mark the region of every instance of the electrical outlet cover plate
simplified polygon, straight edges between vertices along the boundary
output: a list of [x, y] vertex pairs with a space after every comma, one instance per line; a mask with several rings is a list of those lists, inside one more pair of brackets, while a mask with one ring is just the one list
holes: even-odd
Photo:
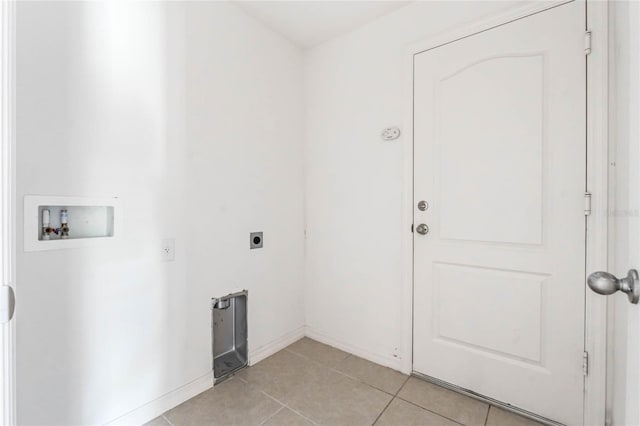
[[175, 261], [175, 239], [171, 238], [167, 239], [163, 239], [161, 243], [162, 250], [161, 253], [162, 261], [166, 262]]
[[255, 249], [262, 248], [263, 246], [263, 232], [253, 232], [251, 233], [250, 234], [250, 249]]

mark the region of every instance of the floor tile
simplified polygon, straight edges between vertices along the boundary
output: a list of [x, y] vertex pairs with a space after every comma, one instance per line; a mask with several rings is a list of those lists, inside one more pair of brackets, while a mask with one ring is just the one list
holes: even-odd
[[281, 410], [275, 415], [263, 424], [266, 426], [312, 426], [313, 423], [289, 409], [285, 407]]
[[398, 398], [395, 398], [383, 413], [379, 420], [374, 424], [377, 426], [396, 426], [400, 425], [407, 426], [458, 426], [458, 424], [452, 421]]
[[372, 425], [414, 425], [453, 426], [457, 424], [472, 426], [489, 426], [539, 426], [539, 423], [487, 404], [414, 377], [408, 378], [400, 373], [311, 340], [302, 339], [289, 347], [242, 371], [227, 381], [193, 398], [146, 424], [146, 426], [255, 425], [277, 426], [296, 425]]
[[145, 426], [169, 426], [169, 423], [161, 416], [159, 416], [144, 425]]
[[402, 387], [408, 376], [391, 369], [374, 363], [352, 355], [339, 363], [335, 368], [347, 375], [355, 378], [367, 384], [375, 387], [388, 393], [394, 394]]
[[286, 348], [288, 350], [307, 357], [330, 367], [333, 367], [343, 360], [347, 358], [349, 354], [340, 350], [305, 337]]
[[371, 425], [377, 418], [392, 398], [392, 396], [388, 394], [354, 380], [334, 371], [328, 370], [327, 374], [301, 388], [299, 392], [291, 396], [286, 404], [318, 424], [335, 425]]
[[323, 366], [304, 357], [287, 351], [280, 351], [255, 365], [245, 369], [236, 376], [239, 378], [245, 380], [271, 396], [286, 404], [292, 395], [299, 393], [307, 385], [316, 381], [330, 371], [328, 367]]
[[492, 406], [490, 409], [486, 425], [489, 426], [538, 426], [542, 424], [518, 415], [496, 407]]
[[202, 393], [169, 411], [165, 415], [174, 426], [193, 425], [258, 425], [279, 410], [281, 405], [248, 384], [234, 378]]
[[398, 395], [400, 398], [418, 405], [431, 411], [456, 421], [465, 425], [484, 425], [488, 409], [488, 404], [443, 388], [419, 379], [411, 377], [403, 387]]

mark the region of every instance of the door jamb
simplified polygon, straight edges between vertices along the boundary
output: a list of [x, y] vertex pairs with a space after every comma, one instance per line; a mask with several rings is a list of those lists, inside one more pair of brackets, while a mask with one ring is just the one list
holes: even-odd
[[[601, 270], [608, 271], [608, 215], [609, 185], [608, 179], [609, 161], [609, 139], [608, 116], [609, 111], [608, 74], [609, 63], [608, 14], [608, 1], [603, 2], [587, 0], [585, 5], [586, 9], [586, 28], [592, 33], [590, 54], [586, 56], [587, 66], [587, 168], [586, 190], [591, 194], [592, 209], [586, 224], [587, 234], [586, 273]], [[588, 373], [585, 379], [584, 424], [604, 425], [606, 421], [607, 341], [607, 299], [598, 295], [587, 288], [585, 304], [585, 351], [589, 354], [588, 363]]]
[[[0, 285], [15, 287], [15, 134], [15, 10], [16, 4], [15, 0], [0, 0], [0, 163], [1, 170], [0, 179], [0, 275], [2, 279]], [[0, 324], [0, 373], [2, 380], [0, 386], [0, 420], [4, 426], [17, 424], [16, 417], [15, 354], [15, 332], [16, 324], [15, 317], [7, 323]]]
[[[592, 31], [592, 52], [586, 56], [587, 66], [587, 173], [585, 190], [591, 193], [591, 213], [587, 220], [585, 288], [587, 271], [607, 270], [608, 248], [607, 218], [608, 214], [608, 3], [595, 0], [573, 0], [583, 3], [586, 10], [585, 31]], [[413, 370], [413, 205], [413, 59], [416, 54], [569, 2], [570, 1], [534, 2], [504, 13], [407, 46], [405, 57], [405, 122], [407, 126], [407, 142], [403, 146], [403, 180], [402, 241], [403, 275], [402, 296], [403, 300], [402, 337], [402, 371], [409, 375]], [[605, 425], [606, 386], [607, 300], [586, 289], [585, 310], [585, 350], [589, 355], [589, 364], [584, 389], [584, 424]]]

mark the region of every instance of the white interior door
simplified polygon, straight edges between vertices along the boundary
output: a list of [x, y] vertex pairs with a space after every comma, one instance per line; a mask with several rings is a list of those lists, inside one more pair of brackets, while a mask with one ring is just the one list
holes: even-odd
[[[586, 147], [584, 25], [584, 3], [572, 2], [415, 55], [414, 62], [414, 225], [427, 224], [430, 230], [425, 235], [414, 233], [414, 370], [566, 424], [582, 424], [584, 379], [583, 374], [585, 291], [585, 228], [584, 205]], [[422, 199], [429, 204], [424, 212], [417, 206]]]
[[[608, 272], [623, 278], [629, 269], [640, 269], [640, 170], [638, 166], [640, 162], [640, 102], [640, 38], [640, 2], [613, 2], [610, 6], [612, 21], [610, 37], [615, 41], [615, 48], [609, 52], [611, 62], [610, 77], [611, 110], [609, 126], [611, 130], [609, 160], [611, 165], [609, 177], [610, 211], [608, 229], [610, 239]], [[626, 295], [619, 293], [609, 296], [610, 327], [607, 377], [610, 385], [607, 393], [610, 421], [612, 425], [640, 425], [640, 313], [640, 306], [630, 304]]]
[[0, 425], [15, 425], [15, 394], [14, 365], [15, 319], [11, 319], [15, 305], [13, 295], [14, 276], [13, 271], [15, 247], [15, 240], [14, 236], [15, 224], [13, 212], [14, 200], [14, 185], [13, 181], [15, 144], [13, 134], [14, 130], [13, 121], [14, 113], [13, 109], [14, 93], [13, 87], [14, 77], [13, 72], [14, 60], [15, 3], [8, 0], [0, 0], [0, 277], [1, 281], [0, 286]]

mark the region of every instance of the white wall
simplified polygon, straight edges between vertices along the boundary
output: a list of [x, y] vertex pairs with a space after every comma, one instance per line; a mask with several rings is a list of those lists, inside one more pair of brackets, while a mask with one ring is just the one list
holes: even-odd
[[[611, 187], [610, 231], [612, 243], [610, 247], [610, 272], [623, 277], [630, 268], [640, 269], [640, 168], [640, 79], [640, 2], [617, 1], [611, 3], [610, 12], [610, 82], [611, 100], [610, 119], [611, 135], [610, 139]], [[640, 306], [629, 304], [625, 295], [617, 294], [610, 297], [609, 304], [610, 317], [608, 414], [614, 425], [640, 425]]]
[[[181, 218], [187, 226], [188, 281], [201, 284], [199, 300], [210, 292], [221, 295], [230, 290], [249, 289], [249, 322], [250, 351], [255, 354], [276, 339], [294, 331], [303, 333], [304, 316], [302, 303], [304, 272], [304, 210], [302, 52], [287, 41], [255, 23], [231, 4], [186, 2], [188, 12], [185, 45], [188, 60], [187, 83], [187, 149], [188, 179], [185, 191], [189, 204], [190, 216]], [[264, 231], [264, 249], [249, 251], [249, 232]], [[199, 324], [210, 316], [209, 311], [197, 315]]]
[[[225, 3], [141, 3], [19, 2], [18, 7], [18, 199], [27, 194], [98, 196], [117, 195], [123, 199], [125, 236], [118, 246], [76, 250], [23, 253], [21, 209], [18, 213], [17, 291], [18, 415], [19, 424], [69, 424], [104, 423], [210, 373], [209, 298], [248, 287], [250, 296], [250, 343], [254, 358], [273, 342], [298, 335], [306, 319], [307, 333], [399, 369], [407, 359], [402, 292], [401, 223], [404, 137], [395, 142], [380, 141], [379, 130], [392, 124], [407, 129], [405, 111], [406, 45], [521, 4], [513, 2], [418, 2], [304, 53], [298, 49]], [[638, 309], [621, 297], [612, 298], [615, 326], [613, 364], [617, 367], [609, 390], [615, 424], [640, 424], [637, 402], [640, 352]], [[616, 235], [620, 235], [615, 273], [640, 265], [637, 236], [640, 180], [636, 172], [632, 185], [617, 196], [616, 215]], [[618, 97], [628, 112], [617, 117], [616, 178], [626, 180], [638, 158], [638, 98]], [[638, 72], [638, 56], [619, 69], [618, 92], [624, 96]], [[166, 237], [176, 237], [177, 258], [172, 264], [159, 262], [159, 241]], [[622, 57], [637, 37], [627, 20], [617, 37]], [[248, 251], [248, 231], [265, 230], [265, 249]], [[637, 16], [638, 6], [625, 3], [618, 12], [621, 18]], [[307, 241], [303, 242], [305, 191]], [[306, 279], [305, 306], [300, 302]], [[300, 143], [306, 125], [305, 150]]]
[[[22, 242], [22, 208], [18, 207], [17, 290], [17, 383], [19, 424], [95, 424], [108, 422], [196, 379], [209, 376], [211, 367], [210, 299], [243, 288], [249, 289], [249, 337], [253, 354], [285, 335], [298, 332], [303, 324], [301, 284], [303, 277], [302, 68], [301, 51], [226, 3], [141, 3], [19, 2], [17, 13], [17, 203], [27, 194], [83, 196], [119, 196], [124, 204], [124, 236], [117, 245], [81, 249], [24, 253]], [[160, 263], [160, 239], [176, 237], [176, 262]], [[248, 251], [248, 232], [265, 231], [265, 249]]]
[[306, 53], [306, 169], [307, 264], [306, 321], [309, 334], [396, 368], [406, 367], [410, 354], [405, 330], [407, 326], [403, 288], [402, 234], [410, 229], [402, 229], [403, 145], [412, 142], [403, 137], [394, 142], [383, 142], [378, 135], [385, 126], [398, 125], [405, 133], [411, 124], [406, 115], [408, 94], [405, 90], [407, 74], [406, 50], [410, 44], [511, 8], [522, 6], [522, 2], [415, 2], [352, 32], [323, 44]]

